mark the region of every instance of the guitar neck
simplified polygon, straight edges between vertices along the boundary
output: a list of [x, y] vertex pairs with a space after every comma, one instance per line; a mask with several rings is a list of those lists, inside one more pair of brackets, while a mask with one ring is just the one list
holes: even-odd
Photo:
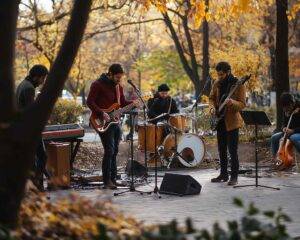
[[134, 107], [134, 103], [132, 103], [128, 105], [115, 111], [114, 114], [118, 115], [122, 115], [125, 111], [126, 112], [130, 110]]
[[228, 95], [225, 99], [220, 106], [218, 110], [218, 112], [221, 112], [225, 106], [226, 104], [226, 100], [230, 98], [231, 98], [231, 97], [235, 91], [237, 89], [238, 85], [234, 85], [234, 86], [231, 90]]
[[[286, 128], [288, 129], [290, 126], [293, 115], [297, 112], [297, 109], [295, 109], [292, 113], [290, 117]], [[286, 141], [287, 137], [287, 132], [285, 132], [284, 137], [284, 141]]]

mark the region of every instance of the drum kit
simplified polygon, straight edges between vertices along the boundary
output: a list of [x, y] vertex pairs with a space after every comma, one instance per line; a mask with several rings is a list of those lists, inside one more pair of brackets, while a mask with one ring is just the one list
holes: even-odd
[[[205, 156], [206, 151], [203, 137], [196, 133], [193, 127], [195, 124], [196, 118], [190, 113], [180, 113], [176, 114], [163, 114], [155, 118], [156, 120], [169, 118], [166, 120], [162, 120], [154, 124], [152, 118], [145, 121], [138, 122], [137, 126], [138, 138], [138, 150], [149, 153], [149, 155], [155, 157], [158, 153], [161, 165], [169, 168], [173, 161], [177, 159], [183, 167], [195, 167], [201, 163]], [[201, 104], [197, 107], [204, 108], [208, 107], [208, 104]]]

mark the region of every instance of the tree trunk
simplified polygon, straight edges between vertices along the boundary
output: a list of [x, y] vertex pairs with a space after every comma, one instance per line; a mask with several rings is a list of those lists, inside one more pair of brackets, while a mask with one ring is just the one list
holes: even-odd
[[198, 96], [202, 89], [201, 90], [201, 85], [202, 83], [199, 76], [198, 71], [198, 66], [195, 53], [193, 44], [189, 30], [187, 22], [187, 16], [182, 20], [182, 24], [184, 29], [186, 40], [187, 38], [188, 46], [188, 50], [189, 50], [191, 66], [190, 65], [189, 61], [185, 55], [179, 39], [179, 34], [178, 36], [170, 18], [168, 14], [167, 13], [163, 13], [164, 21], [170, 32], [182, 65], [184, 70], [192, 82], [195, 88], [195, 93], [196, 97]]
[[202, 95], [204, 94], [202, 93], [203, 87], [201, 83], [200, 84], [200, 80], [199, 82], [193, 83], [194, 84], [195, 92], [195, 97], [197, 98], [201, 92], [201, 96]]
[[142, 75], [141, 70], [138, 69], [137, 71], [138, 75], [138, 86], [141, 91], [142, 83]]
[[24, 190], [27, 177], [28, 179], [29, 171], [33, 165], [34, 154], [34, 150], [33, 146], [36, 145], [32, 142], [28, 143], [17, 141], [9, 137], [12, 134], [9, 132], [4, 133], [6, 134], [1, 134], [0, 139], [0, 157], [1, 161], [0, 172], [0, 184], [1, 189], [0, 194], [0, 224], [8, 228], [13, 228], [16, 226], [18, 214], [20, 208], [20, 204], [24, 194]]
[[85, 91], [85, 87], [83, 87], [80, 92], [80, 96], [82, 97], [82, 105], [85, 106], [86, 106], [86, 98]]
[[288, 63], [289, 65], [288, 54], [288, 24], [287, 13], [288, 0], [276, 0], [277, 23], [276, 24], [276, 48], [275, 52], [276, 62], [276, 96], [277, 118], [277, 124], [276, 126], [278, 130], [282, 128], [282, 124], [283, 114], [282, 107], [280, 103], [280, 97], [283, 92], [289, 91], [289, 68]]
[[275, 50], [275, 46], [270, 46], [269, 48], [270, 60], [270, 64], [269, 69], [270, 73], [270, 77], [272, 81], [271, 89], [273, 92], [276, 88], [276, 63]]
[[[36, 102], [22, 112], [16, 113], [13, 107], [13, 79], [12, 68], [14, 44], [14, 35], [16, 27], [14, 20], [11, 16], [15, 14], [14, 18], [17, 18], [16, 10], [18, 6], [15, 1], [9, 0], [6, 1], [0, 1], [0, 20], [7, 23], [10, 27], [4, 32], [0, 30], [0, 50], [1, 54], [0, 63], [0, 90], [8, 91], [2, 96], [2, 92], [0, 92], [3, 107], [0, 117], [0, 225], [12, 228], [16, 226], [19, 209], [24, 193], [25, 183], [34, 160], [35, 151], [38, 140], [57, 99], [71, 68], [80, 44], [86, 25], [91, 5], [91, 0], [75, 0], [71, 18], [68, 27], [62, 46], [48, 76], [44, 87]], [[1, 80], [7, 82], [6, 84], [1, 84]], [[12, 6], [1, 6], [10, 4]], [[3, 66], [5, 60], [7, 65]], [[10, 116], [5, 118], [2, 116]], [[4, 12], [4, 7], [7, 7]]]
[[[205, 18], [203, 22], [203, 50], [202, 69], [202, 74], [203, 88], [205, 85], [205, 88], [203, 90], [203, 94], [205, 95], [209, 95], [210, 91], [210, 86], [208, 82], [206, 81], [209, 81], [209, 26], [207, 21], [206, 18]], [[205, 1], [206, 7], [206, 11], [208, 11], [209, 5], [209, 0], [207, 0]]]

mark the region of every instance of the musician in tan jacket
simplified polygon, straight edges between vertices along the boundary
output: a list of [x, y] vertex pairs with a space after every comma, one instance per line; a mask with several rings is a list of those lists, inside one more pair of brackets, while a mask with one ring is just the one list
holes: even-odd
[[246, 93], [245, 86], [240, 84], [229, 99], [225, 100], [232, 88], [238, 80], [231, 73], [231, 66], [226, 62], [219, 62], [216, 67], [216, 69], [218, 76], [218, 80], [214, 84], [209, 98], [211, 104], [216, 109], [226, 100], [226, 105], [224, 109], [220, 114], [224, 116], [217, 124], [217, 138], [221, 169], [220, 174], [218, 177], [211, 179], [212, 182], [227, 182], [229, 178], [227, 168], [228, 163], [227, 154], [227, 147], [229, 152], [231, 161], [231, 176], [228, 185], [236, 185], [238, 179], [239, 163], [237, 151], [238, 151], [239, 128], [243, 127], [243, 121], [239, 112], [246, 106]]

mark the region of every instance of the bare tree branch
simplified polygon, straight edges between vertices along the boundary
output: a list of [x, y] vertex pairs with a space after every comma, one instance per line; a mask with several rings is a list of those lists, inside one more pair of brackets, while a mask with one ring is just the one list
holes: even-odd
[[52, 56], [49, 56], [49, 55], [39, 43], [38, 41], [34, 40], [32, 40], [23, 36], [20, 34], [18, 34], [18, 37], [19, 39], [31, 44], [46, 57], [46, 58], [49, 62], [51, 66], [53, 62], [53, 60]]
[[[63, 12], [52, 18], [44, 21], [40, 21], [32, 25], [17, 28], [17, 31], [27, 31], [35, 29], [37, 27], [43, 27], [41, 26], [51, 25], [58, 21], [62, 20], [62, 19], [71, 14], [71, 11], [67, 11], [69, 12]], [[118, 5], [109, 5], [107, 6], [103, 5], [92, 8], [90, 11], [102, 10], [109, 9], [120, 9], [126, 5], [127, 1], [124, 1], [121, 5], [117, 6]]]
[[40, 134], [43, 129], [57, 99], [64, 86], [65, 80], [66, 80], [75, 58], [82, 39], [89, 15], [92, 0], [76, 0], [73, 7], [71, 17], [66, 34], [59, 52], [47, 78], [44, 86], [40, 94], [34, 104], [24, 112], [24, 120], [25, 124], [30, 122], [33, 117], [37, 123], [33, 132], [32, 128], [23, 134], [28, 136], [33, 137]]
[[114, 31], [119, 29], [124, 26], [131, 25], [146, 23], [157, 21], [162, 21], [165, 19], [161, 18], [156, 18], [154, 19], [150, 19], [142, 21], [129, 22], [123, 23], [120, 24], [112, 28], [105, 30], [100, 30], [90, 33], [86, 33], [84, 38], [83, 41], [85, 41], [95, 36], [95, 35], [105, 33]]

